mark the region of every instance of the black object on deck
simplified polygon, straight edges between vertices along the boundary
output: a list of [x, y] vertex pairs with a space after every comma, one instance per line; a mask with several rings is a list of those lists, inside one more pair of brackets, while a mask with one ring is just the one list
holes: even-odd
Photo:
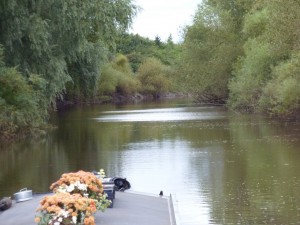
[[128, 182], [126, 178], [114, 177], [112, 178], [111, 178], [115, 185], [116, 190], [119, 191], [124, 191], [131, 188], [131, 186], [129, 182]]
[[126, 179], [127, 178], [112, 177], [114, 178], [103, 178], [102, 181], [104, 192], [105, 194], [106, 192], [107, 197], [111, 202], [109, 208], [112, 208], [113, 206], [114, 201], [115, 197], [115, 191], [124, 191], [128, 189], [130, 189], [131, 185], [130, 184]]
[[10, 197], [5, 197], [1, 199], [0, 202], [0, 210], [3, 210], [1, 211], [9, 209], [12, 205], [12, 201]]
[[93, 173], [96, 177], [102, 181], [104, 192], [107, 196], [107, 199], [111, 201], [109, 208], [112, 208], [113, 206], [114, 201], [115, 197], [115, 191], [124, 191], [131, 188], [131, 186], [129, 182], [128, 182], [126, 178], [117, 177], [107, 178], [109, 177], [102, 178], [99, 172], [95, 171], [93, 171]]
[[99, 172], [95, 171], [93, 171], [93, 174], [96, 175], [97, 178], [101, 180], [104, 186], [113, 184], [114, 186], [114, 190], [119, 191], [123, 191], [127, 190], [131, 188], [131, 186], [129, 182], [126, 178], [119, 177], [115, 177], [109, 178], [110, 177], [101, 178], [101, 176]]

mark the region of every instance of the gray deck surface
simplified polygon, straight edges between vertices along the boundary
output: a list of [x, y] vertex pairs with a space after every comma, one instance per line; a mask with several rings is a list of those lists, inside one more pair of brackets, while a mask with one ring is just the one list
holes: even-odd
[[[106, 209], [105, 212], [98, 212], [94, 215], [95, 219], [96, 225], [163, 225], [171, 225], [168, 199], [127, 192], [116, 192], [116, 196], [113, 208]], [[13, 203], [12, 207], [5, 211], [0, 211], [0, 225], [37, 225], [34, 221], [35, 211], [39, 206], [39, 201], [46, 195], [34, 195], [34, 199], [18, 203]]]

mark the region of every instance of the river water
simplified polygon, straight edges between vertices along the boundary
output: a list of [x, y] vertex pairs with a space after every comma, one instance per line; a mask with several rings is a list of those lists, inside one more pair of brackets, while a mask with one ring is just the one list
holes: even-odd
[[108, 176], [118, 176], [125, 177], [131, 182], [132, 190], [157, 195], [162, 189], [165, 195], [172, 194], [179, 224], [183, 225], [222, 224], [300, 224], [300, 121], [293, 121], [272, 119], [257, 115], [243, 115], [230, 112], [221, 107], [201, 107], [185, 101], [147, 103], [117, 106], [113, 105], [79, 107], [71, 108], [54, 114], [50, 120], [58, 127], [50, 131], [44, 137], [0, 146], [0, 197], [11, 195], [25, 187], [37, 192], [48, 192], [50, 184], [58, 179], [62, 173], [81, 170], [91, 171], [103, 168]]

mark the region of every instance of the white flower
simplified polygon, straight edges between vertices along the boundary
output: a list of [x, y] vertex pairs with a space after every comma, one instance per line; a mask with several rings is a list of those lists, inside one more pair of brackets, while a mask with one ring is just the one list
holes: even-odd
[[54, 222], [54, 224], [52, 225], [60, 225], [60, 222]]
[[66, 188], [67, 192], [72, 192], [73, 191], [75, 187], [74, 184], [69, 184], [71, 185], [67, 186], [67, 190]]
[[77, 222], [77, 217], [76, 216], [72, 216], [72, 220], [75, 225]]
[[87, 189], [87, 185], [85, 184], [84, 184], [79, 183], [78, 185], [78, 189], [84, 191], [88, 190]]
[[58, 219], [59, 222], [62, 222], [63, 220], [60, 216]]
[[99, 173], [101, 177], [101, 178], [105, 178], [106, 174], [105, 176], [105, 172], [104, 169], [100, 169]]
[[69, 212], [65, 210], [61, 210], [60, 212], [60, 216], [61, 215], [66, 218], [69, 216]]
[[58, 193], [66, 193], [66, 191], [65, 187], [59, 186], [59, 188], [55, 191]]

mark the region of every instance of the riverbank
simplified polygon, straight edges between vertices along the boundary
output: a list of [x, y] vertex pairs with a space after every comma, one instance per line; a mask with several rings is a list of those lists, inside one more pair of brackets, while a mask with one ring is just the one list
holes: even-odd
[[[135, 225], [176, 225], [175, 217], [171, 197], [165, 197], [153, 196], [131, 192], [117, 192], [113, 208], [108, 208], [103, 212], [97, 212], [95, 215], [95, 219], [96, 225], [122, 225], [126, 224]], [[0, 218], [1, 224], [10, 225], [36, 225], [34, 218], [40, 201], [46, 194], [33, 195], [35, 196], [32, 200], [16, 203], [14, 201], [12, 207], [6, 211], [0, 212]]]
[[99, 104], [97, 105], [106, 104], [122, 104], [134, 102], [137, 103], [137, 102], [150, 101], [160, 100], [167, 99], [178, 99], [187, 98], [191, 98], [193, 97], [189, 94], [177, 93], [167, 93], [156, 96], [137, 93], [136, 94], [127, 96], [118, 94], [116, 94], [112, 96], [100, 96], [92, 98], [86, 99], [80, 99], [78, 98], [76, 99], [59, 101], [56, 103], [57, 109], [62, 109], [69, 106], [76, 105], [84, 105]]

